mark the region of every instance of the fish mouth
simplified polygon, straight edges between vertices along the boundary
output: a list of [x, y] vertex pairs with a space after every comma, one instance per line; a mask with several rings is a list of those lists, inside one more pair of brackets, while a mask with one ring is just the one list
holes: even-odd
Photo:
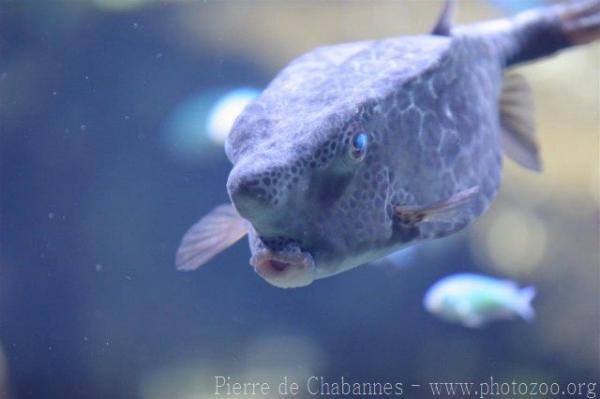
[[294, 288], [306, 286], [313, 282], [315, 277], [314, 275], [315, 263], [312, 255], [304, 251], [291, 254], [281, 253], [277, 253], [269, 250], [251, 256], [250, 263], [258, 274], [268, 282], [273, 285], [280, 288]]

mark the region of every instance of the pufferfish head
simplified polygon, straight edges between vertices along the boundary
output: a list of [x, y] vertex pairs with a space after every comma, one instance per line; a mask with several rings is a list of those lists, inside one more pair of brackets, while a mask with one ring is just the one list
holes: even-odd
[[265, 114], [259, 102], [247, 108], [234, 125], [226, 145], [227, 154], [234, 164], [226, 185], [231, 201], [240, 216], [250, 222], [251, 263], [259, 275], [277, 287], [296, 287], [310, 284], [314, 279], [328, 276], [346, 269], [352, 258], [358, 257], [376, 241], [382, 239], [382, 232], [389, 232], [390, 218], [387, 209], [387, 198], [389, 179], [386, 169], [380, 160], [383, 149], [377, 135], [376, 124], [372, 123], [372, 109], [368, 112], [362, 107], [340, 112], [325, 113], [308, 118], [290, 116], [286, 118]]

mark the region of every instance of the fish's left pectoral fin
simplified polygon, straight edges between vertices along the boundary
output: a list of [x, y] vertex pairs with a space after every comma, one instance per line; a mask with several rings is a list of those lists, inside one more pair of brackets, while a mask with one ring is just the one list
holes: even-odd
[[187, 271], [196, 269], [207, 262], [219, 253], [232, 245], [246, 235], [248, 231], [247, 225], [247, 221], [239, 216], [231, 204], [224, 204], [217, 207], [202, 218], [187, 231], [182, 239], [176, 254], [176, 266], [178, 270], [183, 270]]
[[480, 316], [476, 314], [472, 306], [467, 300], [463, 300], [456, 304], [456, 311], [460, 321], [465, 326], [471, 328], [478, 328], [482, 327], [484, 323], [484, 319]]
[[482, 328], [484, 325], [484, 320], [480, 317], [469, 315], [462, 320], [463, 325], [466, 327], [476, 329]]
[[456, 7], [456, 0], [445, 0], [444, 7], [431, 33], [434, 35], [443, 36], [450, 36], [452, 28], [453, 22], [453, 18]]
[[507, 156], [520, 165], [528, 169], [539, 172], [542, 170], [542, 163], [538, 144], [536, 140], [534, 116], [534, 109], [533, 94], [526, 80], [523, 76], [512, 73], [505, 76], [500, 99], [500, 121], [502, 133], [501, 137], [503, 149]]
[[404, 206], [400, 205], [394, 206], [394, 217], [399, 224], [406, 225], [415, 225], [424, 222], [451, 222], [455, 220], [460, 209], [474, 199], [477, 195], [479, 191], [479, 186], [473, 186], [473, 187], [463, 190], [453, 195], [448, 199], [427, 205], [423, 206]]

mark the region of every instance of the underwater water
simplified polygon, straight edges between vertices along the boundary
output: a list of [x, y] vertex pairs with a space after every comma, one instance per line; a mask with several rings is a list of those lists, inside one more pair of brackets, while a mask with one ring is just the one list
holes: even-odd
[[[245, 239], [194, 272], [177, 272], [173, 259], [182, 235], [199, 217], [228, 199], [225, 184], [231, 166], [223, 150], [223, 141], [235, 116], [289, 60], [318, 45], [429, 32], [443, 4], [437, 1], [333, 2], [222, 2], [133, 0], [39, 1], [1, 0], [0, 11], [0, 398], [109, 398], [182, 399], [222, 397], [372, 397], [364, 390], [388, 383], [385, 396], [427, 398], [442, 396], [450, 383], [472, 383], [473, 397], [507, 397], [598, 397], [600, 373], [600, 140], [600, 45], [596, 43], [517, 68], [529, 80], [535, 95], [537, 124], [544, 163], [544, 173], [530, 173], [506, 159], [501, 190], [491, 208], [471, 227], [448, 238], [424, 243], [372, 265], [366, 265], [298, 289], [279, 289], [262, 280], [248, 263], [250, 254]], [[499, 321], [475, 329], [445, 321], [423, 308], [423, 296], [434, 283], [457, 272], [485, 274], [536, 288], [534, 321]], [[513, 13], [527, 1], [459, 1], [457, 21], [465, 24]], [[360, 393], [343, 392], [343, 382], [360, 385]], [[526, 383], [527, 395], [502, 390], [523, 388]]]

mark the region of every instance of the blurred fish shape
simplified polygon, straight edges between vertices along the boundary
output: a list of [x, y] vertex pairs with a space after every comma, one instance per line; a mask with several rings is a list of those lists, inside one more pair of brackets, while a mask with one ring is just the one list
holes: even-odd
[[477, 274], [463, 273], [445, 277], [433, 285], [427, 292], [424, 298], [424, 307], [431, 313], [447, 321], [460, 323], [468, 327], [476, 328], [493, 321], [511, 319], [519, 317], [527, 321], [533, 321], [535, 314], [530, 302], [535, 298], [536, 291], [534, 287], [519, 288], [514, 281], [495, 278]]
[[532, 94], [524, 78], [517, 75], [504, 75], [507, 68], [600, 38], [600, 0], [575, 2], [530, 10], [509, 18], [453, 28], [451, 18], [454, 2], [448, 0], [432, 34], [366, 41], [320, 47], [292, 61], [238, 117], [225, 143], [226, 153], [234, 165], [226, 184], [231, 203], [220, 206], [199, 221], [183, 236], [175, 261], [179, 270], [193, 270], [247, 234], [252, 254], [250, 261], [259, 275], [273, 285], [284, 288], [306, 286], [315, 280], [343, 272], [422, 240], [447, 236], [471, 224], [488, 208], [499, 186], [503, 153], [528, 169], [541, 170], [541, 163], [534, 133]]
[[165, 150], [174, 160], [186, 163], [201, 163], [208, 164], [214, 162], [216, 155], [221, 156], [223, 144], [236, 118], [247, 104], [260, 94], [258, 90], [246, 87], [232, 89], [218, 88], [197, 92], [177, 104], [168, 116], [162, 128], [162, 138]]

